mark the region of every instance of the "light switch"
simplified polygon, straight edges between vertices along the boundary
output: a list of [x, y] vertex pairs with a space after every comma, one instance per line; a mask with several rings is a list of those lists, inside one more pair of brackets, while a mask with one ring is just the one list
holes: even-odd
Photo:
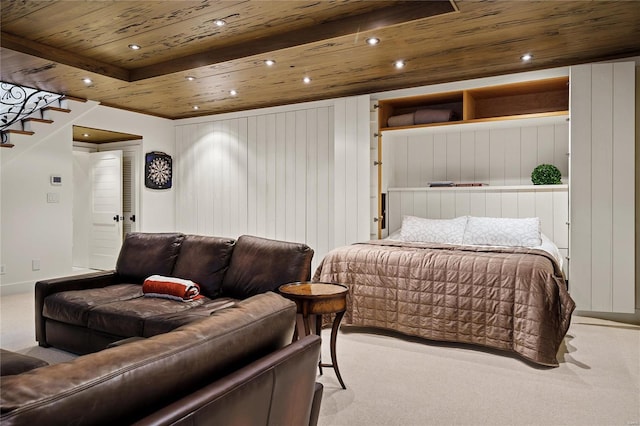
[[47, 193], [47, 202], [50, 203], [59, 203], [59, 193], [51, 192], [49, 193]]

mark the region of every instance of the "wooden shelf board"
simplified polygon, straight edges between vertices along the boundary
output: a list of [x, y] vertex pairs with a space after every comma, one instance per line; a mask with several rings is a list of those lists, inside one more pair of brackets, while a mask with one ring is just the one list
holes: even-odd
[[[510, 127], [520, 125], [535, 125], [539, 122], [543, 123], [548, 121], [553, 123], [565, 121], [569, 116], [569, 111], [556, 111], [552, 112], [507, 116], [445, 122], [420, 125], [380, 128], [381, 132], [413, 131], [418, 132], [422, 130], [430, 130], [428, 129], [440, 130], [444, 127], [464, 126], [470, 128], [474, 125], [481, 125], [479, 126], [490, 125], [494, 127]], [[518, 123], [518, 120], [522, 120], [524, 123]]]
[[559, 184], [555, 185], [503, 185], [499, 186], [493, 185], [462, 187], [391, 187], [387, 189], [387, 192], [409, 192], [432, 191], [485, 191], [483, 192], [492, 191], [520, 191], [524, 192], [528, 191], [545, 190], [560, 190], [564, 191], [568, 190], [568, 184]]

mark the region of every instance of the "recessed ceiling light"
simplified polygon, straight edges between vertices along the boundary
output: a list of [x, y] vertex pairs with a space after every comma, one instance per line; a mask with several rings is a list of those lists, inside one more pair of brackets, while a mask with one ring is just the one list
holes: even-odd
[[82, 136], [86, 138], [88, 138], [90, 135], [88, 133], [84, 133]]
[[232, 89], [233, 90], [229, 90], [231, 91], [229, 92], [231, 96], [235, 96], [237, 95], [237, 91]]
[[141, 46], [136, 44], [129, 44], [128, 47], [133, 50], [140, 50], [141, 48]]
[[272, 66], [276, 63], [275, 61], [271, 59], [268, 59], [263, 62], [268, 66]]
[[189, 81], [193, 81], [197, 78], [193, 76], [186, 76], [185, 79]]
[[87, 77], [85, 77], [84, 79], [83, 77], [83, 82], [88, 85], [92, 84], [93, 83], [91, 79]]
[[376, 45], [380, 43], [380, 39], [375, 37], [371, 37], [366, 39], [366, 43], [371, 46]]
[[309, 84], [311, 82], [311, 78], [307, 76], [306, 75], [303, 79], [303, 81], [305, 84]]
[[531, 54], [527, 53], [521, 56], [521, 60], [526, 62], [531, 60], [534, 57]]
[[194, 110], [198, 110], [199, 108], [199, 106], [195, 105], [193, 107]]
[[396, 69], [400, 69], [404, 68], [406, 64], [405, 63], [403, 60], [399, 60], [394, 62], [394, 66]]
[[214, 24], [219, 27], [226, 25], [226, 21], [223, 19], [216, 19], [215, 21], [214, 19]]

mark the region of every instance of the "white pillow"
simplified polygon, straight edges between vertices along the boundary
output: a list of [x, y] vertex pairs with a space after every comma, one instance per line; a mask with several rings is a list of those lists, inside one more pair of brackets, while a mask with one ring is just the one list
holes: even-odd
[[502, 246], [519, 247], [534, 247], [542, 244], [539, 218], [502, 218], [480, 217], [469, 217], [464, 234], [463, 244], [476, 245]]
[[404, 216], [401, 229], [401, 236], [403, 241], [412, 242], [426, 242], [435, 243], [462, 244], [464, 232], [467, 220], [466, 216], [450, 219], [432, 219], [420, 218], [412, 216]]

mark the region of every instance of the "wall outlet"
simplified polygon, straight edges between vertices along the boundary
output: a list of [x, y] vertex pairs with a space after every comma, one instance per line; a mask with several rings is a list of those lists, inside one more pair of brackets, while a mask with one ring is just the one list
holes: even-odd
[[40, 259], [33, 259], [32, 262], [32, 271], [36, 271], [40, 270]]
[[60, 200], [59, 193], [51, 192], [52, 193], [47, 193], [47, 203], [59, 203]]

